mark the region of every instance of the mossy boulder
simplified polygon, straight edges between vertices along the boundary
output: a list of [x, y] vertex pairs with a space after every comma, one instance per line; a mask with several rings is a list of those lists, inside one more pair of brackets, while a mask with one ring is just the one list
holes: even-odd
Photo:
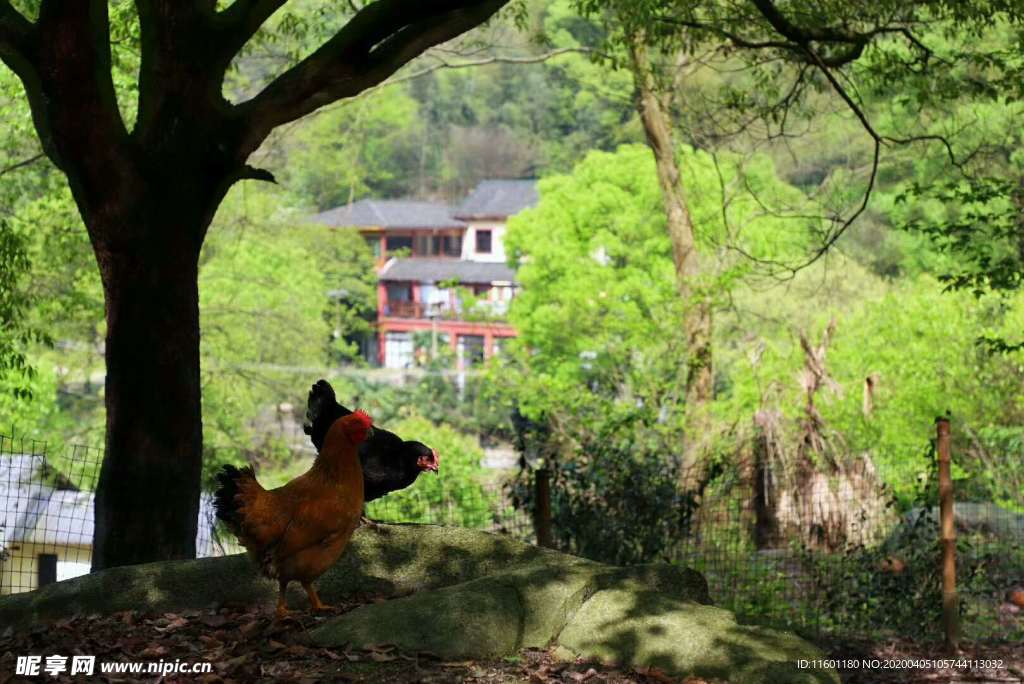
[[785, 682], [789, 684], [837, 681], [831, 672], [798, 669], [798, 659], [812, 660], [823, 657], [814, 648], [793, 634], [737, 624], [732, 613], [720, 608], [689, 602], [649, 588], [630, 586], [600, 590], [583, 604], [559, 635], [558, 642], [569, 654], [580, 655], [608, 662], [653, 666], [672, 673], [683, 673], [738, 682]]
[[[259, 575], [255, 565], [243, 554], [226, 557], [156, 563], [111, 569], [53, 584], [37, 591], [0, 597], [0, 624], [18, 625], [56, 620], [71, 614], [107, 614], [131, 609], [158, 612], [205, 608], [215, 604], [274, 603], [277, 585]], [[529, 562], [551, 552], [501, 536], [458, 528], [412, 525], [384, 525], [358, 529], [345, 555], [316, 583], [326, 603], [357, 593], [369, 593], [390, 597], [455, 584], [523, 563]], [[293, 582], [288, 599], [295, 608], [305, 606], [306, 596]]]
[[[368, 604], [326, 622], [310, 632], [307, 639], [315, 645], [364, 647], [388, 642], [410, 651], [428, 651], [448, 659], [508, 657], [527, 647], [554, 647], [567, 657], [582, 656], [638, 666], [653, 665], [672, 673], [706, 675], [741, 682], [838, 682], [832, 671], [798, 671], [796, 660], [822, 658], [813, 646], [787, 633], [738, 625], [730, 613], [710, 605], [705, 579], [693, 570], [662, 564], [618, 568], [516, 542], [506, 537], [471, 530], [419, 525], [386, 525], [360, 529], [342, 559], [317, 582], [326, 602], [362, 593], [384, 596], [390, 600]], [[250, 560], [241, 556], [159, 563], [108, 570], [51, 585], [35, 592], [0, 598], [0, 624], [19, 626], [59, 619], [75, 613], [106, 614], [126, 610], [173, 612], [225, 604], [274, 603], [276, 584], [259, 576]], [[306, 605], [297, 587], [290, 599], [296, 609]]]
[[[525, 648], [543, 648], [552, 644], [585, 603], [606, 588], [617, 588], [624, 591], [651, 591], [683, 601], [708, 602], [706, 584], [702, 576], [691, 570], [666, 565], [617, 568], [563, 554], [548, 552], [540, 558], [517, 567], [433, 591], [420, 592], [383, 603], [364, 606], [327, 623], [311, 632], [310, 639], [314, 645], [331, 646], [392, 643], [405, 650], [430, 652], [442, 657], [457, 659], [509, 654]], [[503, 645], [497, 652], [480, 643]]]

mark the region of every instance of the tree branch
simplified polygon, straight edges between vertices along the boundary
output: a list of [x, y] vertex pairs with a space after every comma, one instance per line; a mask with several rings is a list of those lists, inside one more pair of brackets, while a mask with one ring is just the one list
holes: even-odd
[[849, 43], [854, 44], [866, 42], [871, 36], [867, 34], [845, 32], [829, 27], [799, 27], [788, 20], [775, 6], [772, 0], [751, 0], [752, 3], [778, 34], [798, 45], [806, 45], [813, 41], [835, 43]]
[[1, 177], [20, 168], [30, 165], [44, 158], [45, 154], [41, 152], [39, 152], [27, 158], [11, 164], [1, 169], [0, 170], [0, 177]]
[[[788, 272], [791, 277], [826, 254], [858, 217], [866, 211], [877, 180], [882, 147], [888, 144], [904, 145], [924, 141], [941, 142], [953, 167], [963, 170], [963, 163], [958, 160], [949, 139], [940, 135], [926, 135], [898, 138], [879, 133], [857, 100], [843, 85], [832, 70], [858, 60], [870, 42], [878, 36], [896, 34], [903, 36], [912, 49], [920, 53], [922, 62], [927, 64], [933, 52], [917, 38], [907, 26], [892, 22], [892, 16], [866, 31], [848, 31], [826, 26], [820, 27], [799, 26], [791, 21], [777, 8], [772, 0], [749, 0], [775, 35], [765, 39], [750, 39], [717, 26], [692, 20], [661, 17], [662, 22], [709, 33], [727, 41], [735, 47], [747, 50], [769, 49], [787, 52], [795, 60], [815, 68], [823, 75], [835, 93], [859, 122], [872, 141], [873, 150], [867, 182], [862, 198], [852, 213], [844, 219], [835, 217], [831, 228], [825, 232], [822, 242], [805, 261], [795, 266], [757, 258], [740, 250], [736, 250], [755, 263]], [[826, 47], [835, 48], [827, 53], [821, 50]]]
[[0, 56], [6, 64], [9, 59], [20, 60], [28, 60], [32, 49], [31, 45], [33, 41], [34, 27], [28, 20], [12, 7], [9, 0], [1, 0], [0, 5]]
[[[901, 34], [910, 46], [921, 53], [926, 63], [933, 53], [913, 33], [907, 26], [882, 22], [866, 31], [850, 31], [828, 26], [800, 26], [791, 21], [777, 8], [772, 0], [749, 0], [759, 15], [766, 21], [771, 32], [780, 38], [756, 39], [748, 38], [717, 25], [705, 23], [696, 20], [662, 16], [657, 19], [662, 22], [709, 33], [724, 39], [735, 47], [754, 50], [761, 49], [775, 49], [789, 53], [795, 59], [807, 62], [807, 49], [814, 49], [818, 61], [829, 67], [840, 67], [859, 59], [870, 42], [878, 36], [888, 34]], [[818, 48], [835, 48], [835, 51], [814, 48], [812, 44], [818, 44]]]
[[251, 153], [274, 127], [300, 117], [336, 100], [355, 95], [382, 82], [404, 65], [431, 47], [451, 39], [484, 22], [509, 0], [435, 0], [431, 2], [412, 0], [379, 0], [362, 9], [328, 42], [300, 63], [277, 78], [253, 99], [239, 105], [236, 110], [248, 123], [248, 136], [241, 146], [243, 154]]
[[213, 26], [222, 39], [223, 54], [230, 61], [274, 13], [286, 4], [288, 0], [236, 0], [232, 5], [219, 13], [213, 19]]
[[265, 169], [257, 168], [250, 165], [244, 165], [235, 175], [234, 181], [241, 180], [255, 180], [277, 184], [276, 179], [271, 172]]
[[105, 201], [125, 190], [125, 184], [135, 182], [131, 155], [127, 149], [128, 137], [118, 108], [111, 70], [108, 8], [106, 0], [42, 0], [36, 28], [38, 35], [33, 73], [22, 79], [32, 108], [33, 118], [45, 152], [67, 175], [73, 192], [85, 216]]
[[437, 62], [424, 68], [389, 79], [370, 87], [359, 93], [358, 97], [370, 94], [386, 87], [413, 80], [444, 69], [458, 69], [485, 66], [495, 64], [531, 64], [540, 63], [564, 54], [590, 54], [594, 51], [585, 47], [566, 47], [551, 50], [541, 54], [520, 57], [506, 56], [493, 56], [479, 59], [454, 62], [439, 58]]

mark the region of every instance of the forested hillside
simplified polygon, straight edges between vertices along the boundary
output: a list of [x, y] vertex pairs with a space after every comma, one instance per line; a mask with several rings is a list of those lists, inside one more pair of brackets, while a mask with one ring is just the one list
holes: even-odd
[[[930, 463], [923, 457], [936, 415], [950, 413], [956, 419], [960, 485], [979, 497], [1016, 505], [1024, 482], [1024, 389], [1021, 202], [1021, 103], [1009, 75], [1020, 66], [1013, 23], [992, 21], [990, 60], [959, 54], [972, 35], [949, 20], [920, 28], [939, 78], [927, 79], [913, 64], [921, 55], [895, 34], [849, 67], [841, 96], [821, 71], [743, 52], [722, 33], [647, 45], [648, 72], [672, 79], [673, 153], [685, 186], [701, 268], [687, 299], [680, 297], [658, 172], [637, 106], [639, 55], [620, 39], [634, 17], [585, 2], [532, 0], [412, 63], [389, 82], [278, 129], [259, 151], [254, 164], [272, 173], [277, 182], [236, 184], [218, 212], [202, 252], [200, 271], [204, 443], [212, 466], [222, 453], [248, 452], [286, 472], [292, 452], [265, 429], [266, 417], [288, 403], [300, 414], [309, 383], [331, 368], [362, 366], [353, 339], [369, 328], [376, 301], [372, 256], [358, 234], [309, 226], [308, 215], [363, 198], [460, 199], [483, 178], [540, 178], [540, 205], [514, 218], [508, 239], [522, 288], [511, 312], [521, 338], [462, 399], [441, 376], [415, 389], [376, 388], [351, 375], [337, 387], [342, 396], [357, 395], [385, 419], [425, 417], [473, 437], [515, 439], [565, 460], [596, 446], [628, 454], [634, 464], [671, 462], [681, 443], [696, 444], [700, 462], [730, 465], [770, 413], [775, 437], [793, 453], [808, 435], [805, 339], [817, 346], [831, 323], [823, 380], [812, 399], [821, 419], [811, 430], [829, 444], [829, 458], [870, 453], [882, 480], [909, 502]], [[103, 442], [104, 298], [89, 242], [61, 173], [43, 156], [15, 75], [0, 69], [0, 255], [2, 259], [0, 429], [58, 444]], [[232, 65], [228, 100], [241, 100], [343, 23], [334, 3], [292, 2]], [[697, 306], [708, 320], [711, 394], [705, 406], [687, 405], [688, 340], [679, 323]], [[116, 3], [114, 69], [123, 113], [130, 119], [138, 57], [137, 25], [125, 3]], [[511, 416], [527, 418], [535, 430], [517, 433]], [[896, 78], [898, 59], [910, 65]]]

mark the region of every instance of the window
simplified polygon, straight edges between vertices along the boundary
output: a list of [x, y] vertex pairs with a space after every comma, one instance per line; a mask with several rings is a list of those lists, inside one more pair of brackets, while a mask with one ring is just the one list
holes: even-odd
[[484, 337], [475, 335], [459, 335], [457, 341], [457, 355], [463, 367], [467, 367], [481, 364], [485, 361]]
[[388, 303], [397, 301], [404, 302], [412, 301], [412, 289], [411, 284], [404, 282], [399, 283], [387, 283], [386, 287], [387, 299]]
[[41, 587], [57, 582], [57, 555], [53, 554], [38, 554], [38, 586]]
[[414, 355], [413, 339], [411, 334], [406, 332], [388, 332], [385, 336], [385, 367], [390, 368], [408, 368], [413, 365]]
[[490, 254], [492, 251], [492, 231], [478, 229], [475, 231], [476, 241], [476, 252], [479, 253]]
[[444, 236], [444, 253], [446, 256], [457, 257], [461, 256], [462, 244], [462, 238], [459, 236]]
[[367, 241], [370, 247], [372, 253], [375, 258], [378, 259], [381, 257], [381, 241], [380, 237], [368, 237]]
[[411, 236], [387, 236], [387, 249], [390, 254], [401, 249], [408, 249], [411, 253], [413, 246], [413, 240]]

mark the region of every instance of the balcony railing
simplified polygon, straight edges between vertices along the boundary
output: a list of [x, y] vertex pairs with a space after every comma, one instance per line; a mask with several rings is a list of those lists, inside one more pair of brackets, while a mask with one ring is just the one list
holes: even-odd
[[426, 318], [426, 308], [423, 303], [419, 302], [405, 301], [393, 301], [385, 304], [384, 311], [384, 315], [393, 317], [404, 318]]
[[443, 320], [500, 320], [504, 318], [508, 308], [508, 301], [487, 301], [477, 302], [471, 311], [464, 311], [462, 306], [451, 307], [448, 303], [428, 305], [421, 302], [405, 301], [389, 301], [384, 306], [383, 315], [389, 317], [413, 319], [428, 319], [434, 317]]

